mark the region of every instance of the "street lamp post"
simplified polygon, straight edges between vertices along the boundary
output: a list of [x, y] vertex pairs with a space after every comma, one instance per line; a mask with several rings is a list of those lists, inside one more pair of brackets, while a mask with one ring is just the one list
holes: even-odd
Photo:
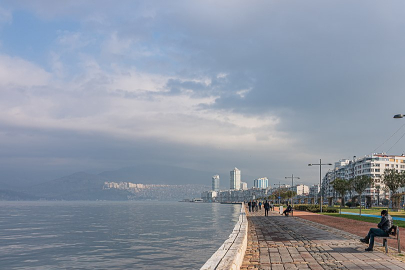
[[278, 198], [279, 204], [280, 206], [280, 199], [281, 189], [281, 185], [280, 180], [278, 184], [274, 184], [274, 185], [278, 185], [279, 186], [278, 193]]
[[[287, 179], [291, 178], [292, 182], [291, 191], [292, 189], [294, 185], [293, 186], [294, 180], [294, 176], [293, 173], [291, 177], [285, 177], [285, 179]], [[293, 207], [293, 195], [291, 198], [291, 207]], [[295, 177], [296, 179], [300, 179], [300, 177]]]
[[323, 194], [322, 183], [322, 166], [327, 165], [333, 165], [330, 163], [322, 164], [322, 160], [320, 158], [320, 162], [317, 164], [308, 164], [308, 166], [319, 166], [320, 168], [320, 211], [322, 214], [323, 197], [321, 196], [323, 196], [322, 192]]

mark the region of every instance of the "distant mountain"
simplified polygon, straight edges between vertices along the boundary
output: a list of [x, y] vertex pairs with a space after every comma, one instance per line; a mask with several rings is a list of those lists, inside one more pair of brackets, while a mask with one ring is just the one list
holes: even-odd
[[173, 185], [175, 184], [182, 185], [189, 184], [210, 185], [212, 175], [215, 173], [209, 172], [205, 172], [196, 170], [164, 165], [134, 165], [136, 166], [127, 167], [116, 170], [103, 172], [98, 175], [109, 181], [120, 182], [120, 181], [127, 182], [149, 184], [169, 184]]
[[[211, 174], [194, 170], [168, 166], [140, 166], [129, 167], [116, 170], [103, 172], [99, 174], [91, 174], [84, 172], [80, 172], [42, 183], [21, 190], [34, 198], [50, 200], [117, 200], [140, 199], [151, 199], [170, 200], [199, 197], [202, 191], [206, 190], [211, 178]], [[158, 187], [150, 189], [142, 193], [132, 193], [128, 190], [114, 189], [103, 189], [104, 182], [127, 182], [143, 184], [171, 185], [168, 187]], [[183, 185], [187, 187], [176, 187], [172, 185]]]
[[35, 196], [31, 195], [21, 192], [14, 191], [10, 190], [1, 189], [0, 192], [0, 201], [23, 201], [38, 200], [39, 198]]
[[98, 175], [90, 174], [83, 172], [79, 172], [58, 179], [35, 185], [26, 190], [27, 193], [34, 195], [43, 199], [54, 200], [127, 200], [129, 193], [121, 190], [103, 190], [103, 186], [106, 179]]

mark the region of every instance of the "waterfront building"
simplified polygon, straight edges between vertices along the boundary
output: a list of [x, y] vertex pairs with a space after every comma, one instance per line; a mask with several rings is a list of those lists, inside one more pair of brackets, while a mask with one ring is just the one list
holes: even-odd
[[268, 178], [266, 177], [262, 177], [264, 178], [259, 178], [254, 180], [254, 185], [252, 185], [256, 188], [267, 188], [268, 186]]
[[290, 187], [290, 190], [295, 192], [298, 195], [308, 195], [309, 193], [309, 186], [301, 184], [300, 185], [296, 185], [292, 187]]
[[246, 182], [241, 182], [241, 184], [240, 189], [243, 190], [248, 190], [248, 187]]
[[218, 192], [214, 191], [205, 191], [201, 193], [201, 199], [205, 202], [216, 202], [217, 200]]
[[[405, 155], [388, 155], [384, 153], [379, 153], [366, 156], [358, 159], [355, 155], [352, 160], [344, 159], [337, 161], [333, 170], [329, 170], [322, 179], [322, 186], [325, 198], [329, 198], [330, 202], [334, 199], [336, 202], [338, 195], [333, 188], [332, 182], [338, 177], [347, 180], [359, 176], [365, 175], [370, 176], [373, 180], [372, 185], [366, 189], [363, 195], [367, 204], [375, 204], [382, 201], [384, 199], [389, 199], [390, 195], [389, 192], [385, 191], [385, 186], [382, 180], [382, 178], [386, 169], [394, 169], [400, 172], [405, 171]], [[358, 194], [353, 191], [351, 195], [355, 196]], [[350, 199], [347, 192], [345, 199]]]
[[309, 197], [312, 198], [316, 198], [318, 195], [320, 191], [320, 187], [319, 184], [315, 184], [317, 185], [312, 185], [309, 189]]
[[230, 190], [239, 190], [241, 186], [241, 171], [235, 167], [234, 170], [230, 171]]
[[220, 179], [219, 175], [214, 175], [212, 178], [212, 191], [214, 191], [218, 192], [220, 189]]

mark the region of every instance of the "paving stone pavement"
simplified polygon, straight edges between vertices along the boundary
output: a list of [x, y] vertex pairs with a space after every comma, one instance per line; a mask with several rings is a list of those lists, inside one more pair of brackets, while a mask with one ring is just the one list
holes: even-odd
[[275, 212], [270, 212], [269, 217], [264, 216], [263, 211], [248, 213], [249, 230], [248, 237], [248, 244], [243, 263], [240, 269], [244, 270], [249, 269], [361, 269], [405, 269], [405, 263], [398, 260], [380, 251], [366, 252], [364, 250], [367, 246], [359, 242], [359, 237], [355, 235], [324, 225], [305, 220], [295, 217], [284, 217]]

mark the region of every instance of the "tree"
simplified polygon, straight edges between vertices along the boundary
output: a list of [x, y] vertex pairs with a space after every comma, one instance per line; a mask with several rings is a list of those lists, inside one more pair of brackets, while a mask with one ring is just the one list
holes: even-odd
[[403, 186], [405, 182], [405, 175], [402, 171], [402, 173], [397, 172], [395, 169], [386, 169], [384, 172], [383, 178], [383, 182], [388, 189], [392, 192], [392, 196], [390, 197], [390, 201], [394, 207], [394, 202], [392, 201], [392, 197], [395, 194], [398, 189], [399, 188]]
[[380, 190], [381, 186], [379, 185], [375, 185], [375, 187], [377, 191], [377, 206], [379, 206], [380, 192]]
[[348, 187], [348, 191], [350, 195], [349, 194], [350, 198], [350, 199], [353, 203], [353, 194], [352, 196], [353, 190], [353, 184], [354, 178], [349, 178], [351, 179], [347, 180]]
[[340, 178], [336, 178], [335, 180], [331, 182], [331, 183], [333, 187], [336, 191], [338, 193], [341, 195], [340, 212], [341, 215], [341, 208], [343, 204], [344, 206], [344, 198], [345, 194], [349, 189], [350, 188], [347, 180]]
[[361, 207], [362, 209], [361, 202], [361, 198], [362, 194], [365, 190], [367, 188], [373, 183], [373, 179], [369, 176], [367, 175], [364, 175], [360, 176], [356, 176], [353, 180], [352, 185], [353, 183], [353, 188], [356, 193], [358, 193], [360, 200], [360, 216], [361, 214]]

